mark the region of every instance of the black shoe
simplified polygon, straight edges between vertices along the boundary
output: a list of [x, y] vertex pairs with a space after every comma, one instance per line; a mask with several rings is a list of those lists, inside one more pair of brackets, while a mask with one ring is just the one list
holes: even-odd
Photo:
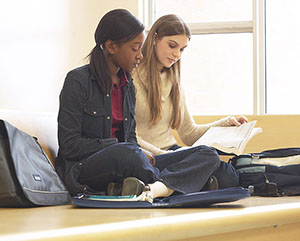
[[134, 177], [129, 177], [125, 179], [124, 178], [123, 185], [121, 195], [123, 196], [130, 195], [134, 195], [139, 196], [142, 192], [146, 191], [150, 191], [150, 187], [147, 185], [146, 185], [140, 180]]
[[210, 176], [208, 180], [204, 186], [202, 190], [205, 191], [214, 190], [218, 190], [219, 188], [218, 181], [216, 177], [212, 175], [213, 176]]
[[121, 196], [122, 188], [123, 184], [122, 186], [122, 183], [118, 183], [112, 182], [108, 184], [107, 188], [107, 192], [106, 192], [108, 196]]
[[107, 188], [107, 195], [112, 196], [121, 196], [134, 195], [138, 196], [143, 193], [142, 192], [146, 191], [150, 191], [150, 187], [149, 186], [144, 184], [143, 182], [138, 179], [134, 177], [128, 177], [124, 179], [122, 184], [120, 183], [113, 183], [115, 182], [109, 183], [109, 184]]

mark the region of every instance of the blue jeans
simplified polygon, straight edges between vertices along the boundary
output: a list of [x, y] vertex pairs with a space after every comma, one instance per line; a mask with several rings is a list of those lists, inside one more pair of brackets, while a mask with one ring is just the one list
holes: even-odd
[[[216, 169], [212, 175], [213, 175], [218, 178], [219, 189], [227, 188], [230, 187], [234, 187], [239, 186], [239, 175], [235, 169], [230, 163], [225, 163], [227, 162], [220, 161], [220, 164], [217, 170]], [[168, 149], [171, 150], [176, 150], [180, 148], [180, 146], [176, 145], [173, 146]]]
[[150, 164], [149, 160], [138, 146], [132, 143], [119, 143], [110, 146], [94, 154], [82, 162], [82, 165], [78, 180], [81, 184], [85, 184], [98, 191], [105, 191], [109, 182], [117, 182], [121, 183], [126, 177], [135, 177], [147, 184], [152, 183], [159, 180], [173, 190], [182, 193], [190, 193], [199, 191], [203, 188], [209, 177], [220, 167], [220, 159], [215, 149], [205, 146], [200, 146], [172, 153], [155, 156], [156, 164], [154, 167]]

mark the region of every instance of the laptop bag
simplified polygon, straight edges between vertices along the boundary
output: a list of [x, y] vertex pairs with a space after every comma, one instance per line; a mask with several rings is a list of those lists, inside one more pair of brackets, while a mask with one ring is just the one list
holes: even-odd
[[51, 162], [39, 144], [36, 138], [33, 137], [11, 125], [6, 121], [0, 119], [0, 207], [30, 207], [48, 205], [56, 205], [71, 204], [71, 197], [57, 174]]

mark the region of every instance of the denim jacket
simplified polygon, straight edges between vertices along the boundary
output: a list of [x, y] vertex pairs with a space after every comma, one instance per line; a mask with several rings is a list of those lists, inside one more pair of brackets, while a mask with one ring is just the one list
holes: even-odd
[[[63, 88], [60, 94], [60, 107], [58, 117], [58, 135], [59, 147], [58, 156], [55, 162], [56, 168], [60, 176], [64, 179], [65, 175], [74, 164], [85, 159], [85, 158], [106, 147], [117, 142], [116, 138], [110, 138], [112, 125], [112, 110], [111, 97], [110, 93], [104, 93], [99, 87], [96, 79], [92, 76], [88, 65], [85, 65], [69, 72], [66, 77]], [[137, 143], [135, 128], [136, 128], [135, 117], [135, 89], [131, 78], [128, 74], [129, 83], [122, 88], [123, 94], [123, 108], [124, 122], [123, 120], [124, 141]]]

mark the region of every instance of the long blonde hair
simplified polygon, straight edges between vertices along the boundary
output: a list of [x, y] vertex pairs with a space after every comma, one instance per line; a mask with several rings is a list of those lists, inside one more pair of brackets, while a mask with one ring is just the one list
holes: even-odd
[[[142, 49], [142, 53], [144, 57], [138, 69], [138, 73], [142, 71], [146, 81], [142, 83], [146, 90], [148, 105], [150, 109], [151, 123], [154, 124], [158, 122], [161, 118], [162, 113], [161, 98], [162, 92], [161, 94], [160, 74], [158, 70], [158, 61], [154, 49], [154, 39], [156, 34], [159, 39], [165, 36], [182, 35], [186, 35], [190, 39], [191, 34], [188, 26], [179, 16], [172, 14], [160, 17], [152, 26], [147, 36]], [[167, 78], [172, 81], [172, 88], [170, 93], [173, 109], [172, 117], [170, 125], [172, 129], [177, 129], [180, 125], [182, 113], [181, 112], [181, 108], [180, 77], [180, 59], [169, 68], [164, 68], [167, 74]]]

